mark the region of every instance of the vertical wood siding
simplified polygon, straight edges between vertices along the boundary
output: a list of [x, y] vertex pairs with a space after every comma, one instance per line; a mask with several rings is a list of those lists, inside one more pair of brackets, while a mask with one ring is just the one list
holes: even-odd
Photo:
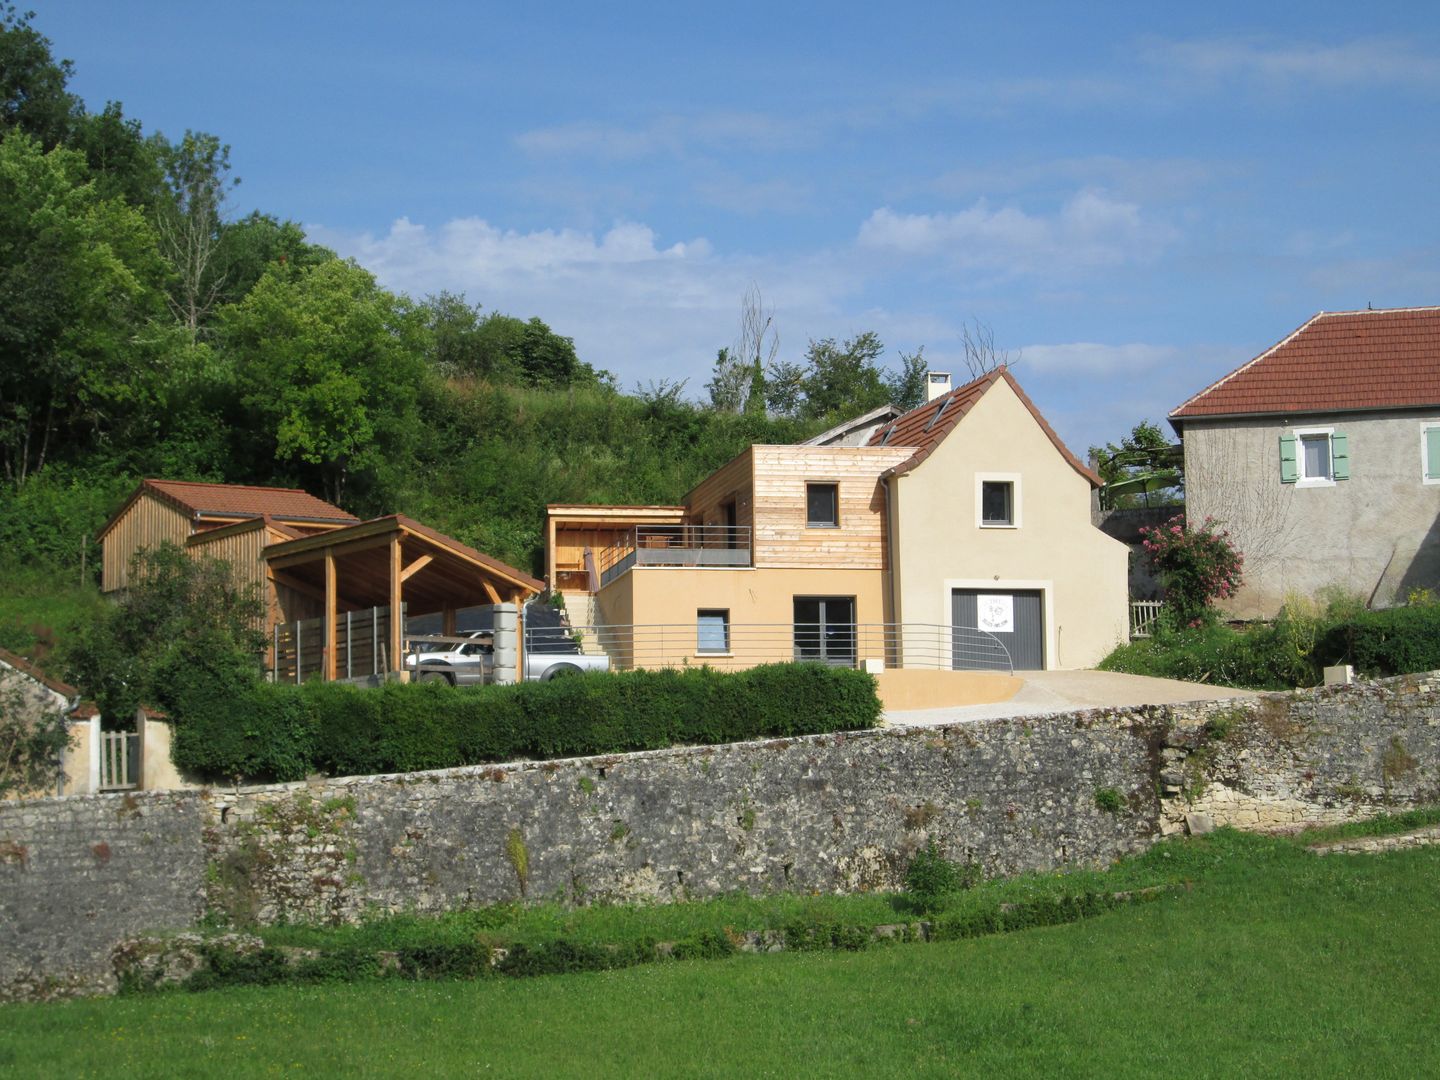
[[153, 549], [166, 542], [183, 544], [194, 529], [187, 514], [145, 492], [131, 505], [102, 541], [102, 591], [109, 592], [128, 587], [128, 570], [133, 556], [142, 549]]

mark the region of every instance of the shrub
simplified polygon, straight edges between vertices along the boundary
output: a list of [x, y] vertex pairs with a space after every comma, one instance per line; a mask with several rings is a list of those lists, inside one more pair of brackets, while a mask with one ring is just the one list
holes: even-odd
[[579, 756], [867, 728], [876, 724], [880, 711], [873, 678], [866, 673], [814, 664], [776, 664], [728, 674], [708, 669], [638, 671], [505, 686], [453, 688], [438, 683], [386, 684], [374, 690], [314, 681], [299, 687], [243, 683], [211, 665], [175, 673], [176, 764], [206, 777], [291, 780], [319, 770], [334, 775], [431, 769], [510, 760]]
[[1151, 566], [1161, 578], [1166, 590], [1166, 605], [1178, 627], [1193, 627], [1211, 619], [1210, 605], [1214, 600], [1231, 597], [1241, 584], [1243, 556], [1235, 550], [1226, 531], [1217, 531], [1215, 522], [1208, 517], [1200, 528], [1185, 528], [1183, 515], [1177, 515], [1161, 526], [1141, 529], [1142, 545]]
[[1440, 669], [1440, 606], [1429, 604], [1358, 613], [1344, 622], [1331, 626], [1321, 636], [1316, 650], [1323, 665], [1349, 663], [1365, 676], [1385, 676]]
[[1124, 798], [1117, 789], [1110, 787], [1098, 787], [1094, 794], [1094, 801], [1097, 808], [1103, 812], [1112, 813], [1119, 813], [1125, 806]]
[[962, 865], [947, 859], [932, 838], [926, 846], [915, 853], [905, 873], [905, 889], [913, 906], [922, 913], [932, 911], [939, 907], [947, 895], [975, 886], [979, 879], [978, 867], [971, 863]]

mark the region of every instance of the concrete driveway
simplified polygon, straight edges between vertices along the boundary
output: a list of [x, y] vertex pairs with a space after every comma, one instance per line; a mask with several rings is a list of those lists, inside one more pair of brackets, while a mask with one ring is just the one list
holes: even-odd
[[932, 725], [998, 717], [1013, 717], [1096, 708], [1178, 703], [1257, 696], [1253, 691], [1135, 675], [1088, 670], [1017, 673], [1025, 683], [1009, 700], [994, 703], [927, 709], [886, 711], [884, 718], [889, 725]]

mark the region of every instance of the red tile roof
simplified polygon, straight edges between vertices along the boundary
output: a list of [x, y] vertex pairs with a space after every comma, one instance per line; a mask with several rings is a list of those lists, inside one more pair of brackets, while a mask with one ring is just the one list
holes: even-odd
[[0, 648], [0, 662], [31, 678], [64, 697], [71, 699], [78, 697], [79, 691], [74, 687], [58, 679], [51, 677], [29, 660], [10, 651]]
[[1370, 409], [1440, 406], [1440, 307], [1319, 313], [1285, 339], [1183, 403], [1169, 414], [1172, 421], [1208, 416], [1316, 413]]
[[168, 480], [146, 479], [99, 533], [101, 538], [110, 530], [141, 495], [148, 492], [192, 515], [212, 515], [220, 517], [259, 517], [268, 515], [278, 519], [331, 521], [339, 523], [352, 523], [360, 520], [335, 506], [298, 489]]
[[876, 430], [868, 446], [915, 447], [918, 451], [904, 462], [887, 471], [887, 475], [898, 475], [911, 471], [924, 461], [993, 385], [1003, 379], [1029, 411], [1043, 431], [1070, 466], [1094, 486], [1099, 487], [1103, 483], [1099, 476], [1084, 466], [1064, 444], [1006, 368], [1001, 366], [990, 373], [916, 408]]

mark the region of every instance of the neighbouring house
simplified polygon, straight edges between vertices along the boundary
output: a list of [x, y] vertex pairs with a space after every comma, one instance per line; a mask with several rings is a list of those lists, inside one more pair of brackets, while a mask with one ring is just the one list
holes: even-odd
[[903, 415], [883, 417], [862, 445], [845, 445], [843, 424], [840, 444], [753, 445], [702, 481], [675, 507], [551, 505], [546, 528], [546, 570], [553, 588], [562, 593], [586, 648], [606, 651], [616, 667], [698, 664], [737, 666], [794, 658], [867, 666], [1040, 669], [1090, 666], [1127, 637], [1126, 547], [1091, 525], [1091, 491], [1101, 481], [1064, 446], [1007, 369], [1002, 368], [955, 390], [944, 375], [931, 381], [931, 401]]
[[404, 673], [405, 619], [390, 620], [389, 612], [399, 609], [407, 618], [438, 615], [444, 634], [454, 635], [457, 611], [482, 605], [518, 605], [544, 588], [536, 578], [400, 514], [364, 521], [301, 490], [145, 479], [100, 533], [103, 557], [102, 588], [107, 594], [127, 587], [130, 561], [138, 551], [171, 541], [198, 557], [210, 556], [228, 561], [238, 582], [253, 585], [265, 601], [265, 630], [271, 640], [267, 662], [276, 680], [371, 678]]
[[1188, 520], [1193, 524], [1210, 517], [1222, 523], [1245, 558], [1243, 588], [1224, 607], [1236, 618], [1275, 616], [1290, 593], [1311, 598], [1330, 588], [1358, 595], [1375, 608], [1404, 602], [1411, 590], [1440, 585], [1440, 307], [1319, 313], [1280, 342], [1184, 402], [1169, 415], [1184, 444]]

